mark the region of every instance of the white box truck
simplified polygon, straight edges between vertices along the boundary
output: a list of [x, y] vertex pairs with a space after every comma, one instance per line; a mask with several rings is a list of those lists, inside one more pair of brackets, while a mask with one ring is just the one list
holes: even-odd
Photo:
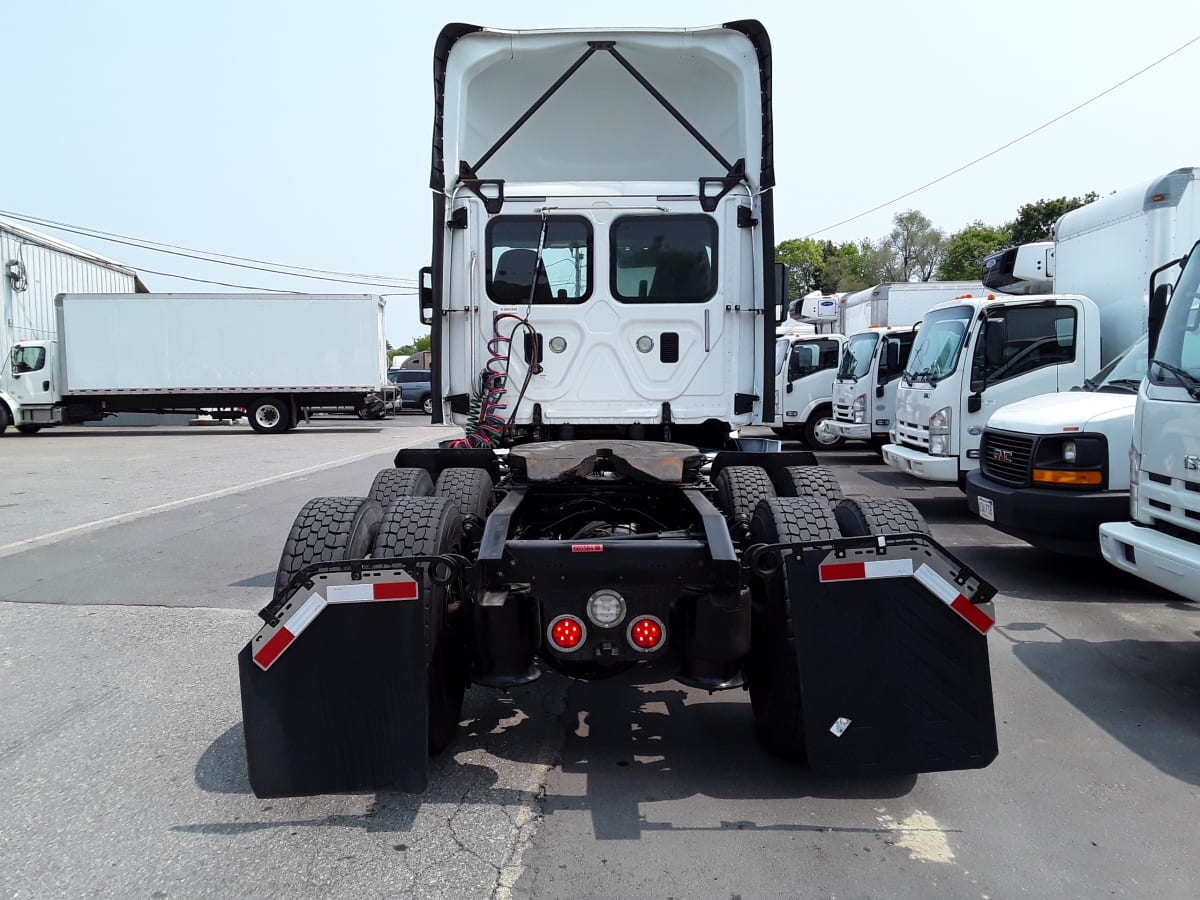
[[1152, 285], [1149, 322], [1150, 366], [1137, 394], [1129, 459], [1129, 506], [1131, 521], [1108, 522], [1099, 527], [1102, 556], [1112, 565], [1193, 601], [1200, 602], [1200, 243], [1195, 244], [1183, 261], [1183, 270], [1172, 292]]
[[1125, 327], [1135, 326], [1136, 340], [1113, 359], [1108, 357], [1126, 335], [1118, 334], [1102, 347], [1104, 368], [1080, 384], [1083, 390], [1035, 396], [996, 410], [981, 435], [979, 468], [967, 474], [968, 507], [998, 529], [1048, 551], [1093, 557], [1099, 553], [1098, 526], [1126, 518], [1129, 506], [1128, 455], [1134, 424], [1134, 408], [1138, 387], [1146, 373], [1147, 345], [1143, 325], [1152, 271], [1183, 256], [1200, 235], [1200, 169], [1182, 168], [1066, 214], [1056, 226], [1055, 283], [1088, 295], [1102, 306], [1101, 318], [1114, 319]]
[[96, 421], [117, 412], [212, 412], [219, 417], [230, 417], [243, 408], [252, 428], [259, 433], [281, 433], [296, 426], [305, 407], [345, 405], [381, 413], [386, 380], [385, 300], [374, 295], [206, 294], [60, 294], [55, 298], [56, 334], [46, 339], [19, 341], [10, 348], [0, 379], [0, 430], [11, 421], [24, 434], [50, 426]]
[[844, 440], [867, 441], [879, 449], [886, 442], [894, 416], [896, 389], [916, 336], [916, 325], [928, 310], [938, 303], [964, 296], [982, 297], [988, 291], [980, 281], [931, 281], [927, 282], [885, 283], [849, 295], [842, 300], [842, 320], [847, 338], [833, 386], [833, 417], [828, 426], [831, 433]]
[[[1191, 210], [1192, 170], [1182, 170], [1134, 185], [1064, 215], [1056, 225], [1053, 261], [1054, 294], [1036, 294], [940, 307], [926, 318], [898, 392], [895, 440], [884, 448], [885, 460], [893, 467], [925, 479], [955, 483], [966, 491], [968, 472], [979, 467], [983, 427], [1000, 407], [1041, 394], [1068, 391], [1099, 371], [1145, 331], [1148, 272], [1164, 259], [1180, 255], [1154, 256], [1173, 239], [1180, 210]], [[1012, 289], [1013, 269], [1030, 268], [1018, 257], [1011, 265], [992, 266], [985, 271], [984, 284]], [[1045, 263], [1046, 253], [1031, 244], [1035, 260]]]

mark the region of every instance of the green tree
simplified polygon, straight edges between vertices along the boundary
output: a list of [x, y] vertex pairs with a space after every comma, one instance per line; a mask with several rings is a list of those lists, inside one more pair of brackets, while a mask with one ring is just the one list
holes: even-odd
[[984, 258], [991, 253], [1013, 244], [1012, 236], [1006, 227], [994, 228], [977, 220], [949, 237], [946, 243], [944, 255], [937, 273], [938, 278], [944, 280], [980, 280]]
[[822, 291], [828, 293], [860, 290], [878, 282], [886, 262], [887, 252], [866, 238], [857, 243], [845, 242], [836, 245], [829, 241], [824, 245], [825, 267], [820, 284]]
[[775, 258], [777, 262], [785, 263], [789, 268], [789, 293], [792, 299], [802, 297], [819, 287], [825, 262], [821, 242], [806, 238], [784, 240], [776, 247]]
[[1006, 226], [1010, 232], [1012, 244], [1017, 245], [1032, 242], [1052, 239], [1054, 225], [1063, 214], [1098, 199], [1099, 195], [1095, 192], [1089, 192], [1082, 197], [1045, 199], [1022, 205], [1019, 209], [1016, 219]]
[[894, 216], [892, 230], [881, 244], [892, 253], [885, 272], [886, 280], [901, 282], [914, 280], [927, 281], [932, 279], [940, 264], [945, 252], [946, 240], [944, 233], [933, 226], [929, 219], [917, 210], [909, 210]]

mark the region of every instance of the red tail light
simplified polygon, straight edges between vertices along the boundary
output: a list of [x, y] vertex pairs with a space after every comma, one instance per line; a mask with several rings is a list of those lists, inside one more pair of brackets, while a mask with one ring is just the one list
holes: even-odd
[[656, 617], [643, 616], [634, 620], [629, 627], [628, 636], [629, 641], [637, 650], [648, 651], [656, 649], [663, 641], [665, 630], [661, 622]]
[[582, 621], [573, 616], [557, 616], [546, 631], [551, 642], [557, 649], [568, 652], [577, 649], [583, 642], [586, 635], [586, 631]]

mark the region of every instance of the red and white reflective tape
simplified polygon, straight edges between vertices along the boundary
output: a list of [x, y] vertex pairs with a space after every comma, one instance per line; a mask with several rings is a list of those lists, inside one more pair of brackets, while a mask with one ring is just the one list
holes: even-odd
[[883, 578], [908, 577], [914, 575], [912, 559], [899, 559], [830, 563], [822, 564], [819, 568], [819, 577], [821, 582], [860, 580]]
[[314, 592], [276, 626], [267, 625], [260, 629], [251, 644], [258, 648], [252, 652], [253, 661], [264, 671], [268, 670], [327, 606], [333, 604], [411, 599], [418, 598], [418, 584], [412, 577], [384, 582], [360, 582], [342, 585], [325, 585], [322, 591]]
[[[288, 619], [286, 625], [281, 624], [275, 632], [253, 655], [254, 661], [265, 671], [272, 665], [327, 605], [325, 598], [318, 593], [313, 593]], [[272, 629], [266, 626], [258, 632], [260, 636]]]
[[604, 545], [600, 543], [586, 543], [582, 544], [571, 544], [571, 553], [599, 553], [604, 551]]
[[924, 587], [961, 616], [981, 634], [985, 634], [994, 624], [994, 620], [974, 604], [953, 585], [942, 577], [926, 564], [922, 564], [914, 573], [915, 577]]
[[406, 581], [361, 583], [342, 585], [330, 585], [326, 587], [325, 594], [328, 603], [364, 602], [378, 600], [413, 599], [417, 598], [417, 583], [411, 579]]

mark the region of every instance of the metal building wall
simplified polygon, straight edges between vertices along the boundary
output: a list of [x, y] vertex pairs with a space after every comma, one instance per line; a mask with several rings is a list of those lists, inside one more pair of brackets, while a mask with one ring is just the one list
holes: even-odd
[[[91, 293], [111, 292], [126, 293], [135, 291], [135, 276], [46, 244], [40, 244], [31, 237], [8, 229], [0, 223], [0, 295], [3, 299], [0, 321], [0, 352], [5, 352], [14, 341], [47, 339], [56, 337], [54, 297], [62, 292]], [[9, 261], [22, 262], [27, 283], [25, 290], [17, 291], [7, 274]]]

